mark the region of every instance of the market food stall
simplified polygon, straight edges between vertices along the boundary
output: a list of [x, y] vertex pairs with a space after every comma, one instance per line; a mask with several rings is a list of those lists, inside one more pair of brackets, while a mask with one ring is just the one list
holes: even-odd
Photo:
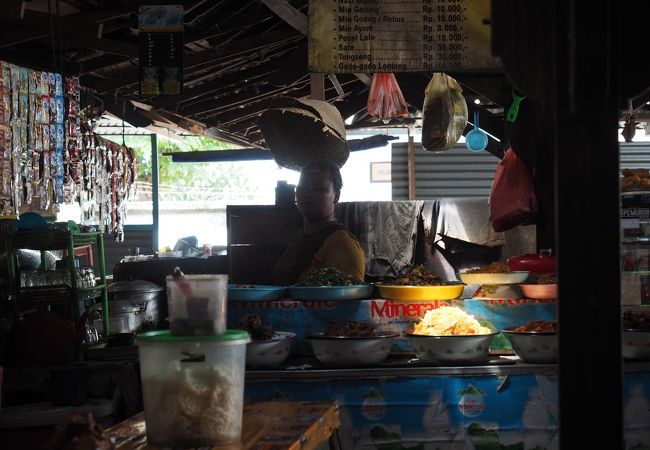
[[[416, 117], [432, 71], [448, 69], [476, 94], [467, 95], [469, 108], [481, 110], [481, 126], [512, 145], [535, 168], [540, 207], [537, 217], [537, 248], [554, 248], [559, 258], [557, 302], [526, 301], [536, 295], [522, 287], [523, 297], [514, 297], [508, 285], [460, 296], [472, 313], [499, 315], [485, 305], [502, 307], [533, 306], [535, 320], [539, 311], [563, 318], [562, 332], [558, 336], [560, 349], [557, 369], [559, 442], [566, 446], [618, 448], [647, 441], [647, 398], [643, 363], [623, 363], [622, 351], [642, 333], [620, 333], [619, 198], [617, 127], [623, 109], [630, 111], [626, 123], [626, 140], [636, 125], [634, 115], [648, 101], [645, 71], [632, 43], [638, 41], [648, 5], [618, 8], [607, 3], [590, 5], [592, 15], [582, 14], [573, 2], [521, 4], [515, 1], [480, 2], [491, 17], [473, 16], [473, 23], [494, 28], [494, 35], [473, 34], [492, 62], [501, 59], [488, 74], [465, 73], [455, 25], [462, 20], [462, 6], [424, 2], [407, 13], [419, 25], [423, 17], [431, 22], [415, 31], [429, 42], [412, 48], [426, 72], [396, 74], [404, 91], [418, 92], [407, 108]], [[384, 62], [373, 68], [365, 46], [354, 47], [351, 41], [367, 32], [380, 20], [393, 29], [409, 31], [398, 10], [381, 15], [374, 2], [360, 2], [363, 32], [344, 25], [324, 30], [342, 43], [333, 56], [341, 60], [342, 73], [309, 74], [303, 63], [306, 59], [307, 16], [277, 1], [253, 2], [245, 8], [237, 1], [188, 4], [187, 67], [169, 66], [167, 85], [176, 95], [150, 98], [161, 86], [152, 77], [159, 69], [149, 67], [140, 81], [135, 67], [138, 56], [131, 6], [120, 5], [116, 13], [82, 0], [71, 5], [64, 1], [64, 14], [44, 14], [42, 2], [16, 2], [0, 14], [7, 31], [1, 58], [56, 74], [64, 68], [83, 74], [84, 81], [107, 110], [145, 126], [157, 124], [221, 137], [257, 149], [265, 146], [256, 120], [276, 96], [290, 89], [297, 98], [311, 94], [337, 103], [357, 127], [371, 120], [359, 110], [365, 108], [370, 79], [366, 73], [376, 69], [401, 71], [407, 68], [404, 62]], [[60, 132], [62, 110], [55, 75], [53, 101], [49, 86], [18, 71], [17, 86], [2, 89], [4, 103], [11, 103], [11, 124], [3, 123], [3, 133], [9, 128], [14, 141], [5, 150], [3, 173], [3, 208], [12, 208], [46, 188], [40, 201], [58, 201], [62, 192]], [[429, 307], [372, 294], [376, 298], [354, 299], [349, 305], [398, 316]], [[288, 305], [288, 314], [309, 312], [316, 305], [337, 310], [331, 299], [295, 299], [289, 297], [252, 304], [255, 311], [279, 310]], [[91, 178], [73, 184], [88, 189], [94, 169], [108, 169], [94, 181], [116, 179], [110, 157], [124, 152], [108, 144], [95, 146], [98, 164], [87, 165]], [[500, 129], [511, 92], [530, 101], [521, 114], [525, 124], [509, 136]], [[107, 184], [97, 183], [89, 189], [100, 193], [105, 217], [119, 237], [118, 199], [98, 188]], [[589, 423], [607, 422], [610, 433], [584, 433], [571, 423], [580, 415]], [[402, 431], [376, 432], [385, 441], [401, 441]], [[408, 338], [400, 334], [394, 353], [408, 352]], [[329, 10], [322, 15], [334, 20], [353, 12], [344, 5], [340, 14]], [[481, 429], [467, 427], [473, 436], [494, 440], [494, 435]], [[243, 29], [232, 24], [243, 17], [260, 19]], [[490, 138], [487, 149], [500, 156], [504, 150]], [[35, 96], [48, 97], [49, 119], [44, 116], [44, 103], [38, 104]], [[69, 155], [75, 155], [74, 135], [64, 146]], [[507, 355], [498, 354], [499, 367], [511, 367]], [[24, 121], [29, 111], [39, 112], [41, 120]], [[409, 194], [414, 193], [415, 178], [409, 169]], [[218, 24], [219, 36], [212, 29], [214, 15], [224, 20]], [[630, 436], [629, 429], [637, 426], [632, 419], [638, 419], [640, 433]], [[167, 37], [172, 46], [178, 44], [178, 34]], [[276, 73], [281, 68], [289, 69], [286, 79]], [[531, 408], [533, 418], [543, 416], [538, 408]], [[417, 119], [409, 117], [400, 124], [413, 125]], [[44, 148], [47, 124], [50, 150]], [[472, 389], [466, 396], [474, 403], [476, 394]], [[381, 415], [382, 407], [365, 409]], [[145, 28], [137, 35], [151, 38]], [[241, 278], [241, 282], [258, 283], [262, 281]], [[500, 331], [519, 325], [512, 321]], [[299, 374], [309, 377], [309, 367]], [[74, 107], [67, 112], [74, 119]]]

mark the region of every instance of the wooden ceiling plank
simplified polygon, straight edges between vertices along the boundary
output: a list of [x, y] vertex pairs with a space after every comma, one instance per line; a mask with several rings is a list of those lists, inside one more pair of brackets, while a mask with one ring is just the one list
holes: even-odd
[[216, 105], [212, 105], [206, 109], [206, 105], [183, 109], [183, 113], [191, 116], [206, 117], [210, 117], [222, 111], [228, 111], [234, 109], [241, 109], [250, 103], [254, 103], [262, 100], [268, 97], [274, 97], [286, 95], [290, 92], [301, 89], [305, 86], [309, 86], [310, 79], [297, 81], [290, 86], [279, 88], [275, 88], [262, 92], [252, 97], [249, 92], [243, 92], [231, 96], [225, 97], [225, 104]]
[[52, 62], [52, 54], [48, 53], [32, 51], [33, 52], [16, 51], [7, 49], [3, 49], [0, 53], [0, 59], [1, 59], [14, 64], [37, 70], [54, 71], [59, 71], [63, 73], [76, 75], [79, 70], [79, 65], [73, 62], [65, 61], [62, 68], [58, 66], [59, 62], [58, 58], [56, 58], [56, 67]]
[[229, 124], [226, 128], [229, 132], [234, 133], [243, 134], [247, 135], [251, 129], [257, 129], [256, 118]]
[[291, 5], [285, 0], [263, 0], [263, 3], [276, 14], [292, 27], [304, 35], [308, 35], [308, 19], [306, 15]]
[[67, 44], [72, 46], [104, 52], [110, 54], [122, 56], [129, 58], [138, 58], [139, 54], [139, 48], [137, 44], [103, 38], [99, 38], [88, 36], [81, 37], [73, 34], [64, 34], [62, 37], [62, 41]]
[[[292, 6], [287, 0], [262, 0], [265, 5], [292, 27], [306, 36], [308, 36], [308, 16]], [[364, 73], [355, 73], [354, 75], [367, 86], [371, 86], [371, 77]], [[319, 88], [315, 87], [311, 94], [319, 96]]]
[[[247, 120], [257, 120], [257, 116], [261, 115], [272, 103], [275, 97], [267, 97], [250, 103], [242, 108], [232, 108], [219, 113], [218, 115], [212, 115], [202, 120], [208, 123], [223, 126]], [[291, 96], [299, 98], [309, 96], [310, 92], [310, 86], [306, 82], [302, 87], [292, 92]], [[355, 95], [347, 96], [344, 101], [332, 103], [340, 110], [342, 106], [348, 104], [348, 98], [355, 99]], [[331, 86], [325, 89], [326, 97], [336, 95], [335, 89]], [[343, 85], [356, 84], [360, 82], [352, 78], [352, 81], [345, 82]], [[357, 99], [361, 103], [365, 104], [367, 97], [361, 100]]]
[[13, 20], [19, 20], [25, 11], [25, 2], [22, 0], [6, 0], [2, 2], [2, 6], [0, 9], [0, 15], [6, 18]]
[[254, 145], [216, 127], [205, 128], [204, 135], [229, 142], [244, 147], [255, 147], [261, 149], [266, 149], [262, 146], [258, 145]]
[[[208, 62], [213, 63], [218, 63], [225, 62], [239, 55], [243, 55], [272, 46], [278, 45], [278, 41], [288, 45], [298, 40], [300, 36], [293, 33], [289, 33], [282, 31], [278, 31], [269, 33], [263, 36], [257, 36], [237, 42], [218, 52], [209, 50], [191, 55], [185, 56], [184, 67], [185, 72], [190, 72], [193, 68], [198, 67]], [[100, 93], [112, 92], [120, 88], [131, 86], [137, 84], [139, 77], [139, 71], [136, 69], [127, 72], [110, 80], [103, 81], [87, 87], [95, 89]]]
[[[265, 78], [265, 84], [269, 84], [268, 77], [282, 67], [284, 60], [274, 60], [268, 63], [263, 64], [215, 78], [196, 87], [188, 90], [181, 96], [175, 96], [177, 102], [185, 103], [185, 107], [206, 101], [205, 96], [213, 95], [216, 98], [224, 93], [224, 91], [233, 91], [238, 88], [245, 87], [249, 87], [253, 88], [260, 83], [260, 78]], [[160, 107], [166, 104], [169, 105], [171, 101], [164, 98], [154, 99], [153, 105]]]
[[256, 92], [268, 85], [265, 74], [261, 74], [257, 77], [252, 77], [246, 85], [234, 83], [227, 85], [223, 85], [217, 88], [213, 86], [211, 90], [193, 99], [182, 102], [177, 110], [185, 112], [187, 108], [194, 107], [200, 107], [209, 103], [213, 104], [220, 99], [243, 91]]
[[35, 29], [24, 27], [20, 29], [9, 30], [0, 36], [0, 48], [3, 48], [28, 42], [38, 39], [49, 37], [50, 33], [49, 28]]
[[[57, 17], [54, 13], [52, 19], [56, 27], [60, 23], [62, 31], [71, 30], [78, 35], [82, 35], [97, 36], [98, 22], [122, 17], [131, 13], [135, 13], [132, 5], [127, 8], [122, 8], [116, 11], [112, 9], [99, 9], [95, 12], [82, 12], [72, 15]], [[31, 10], [26, 10], [22, 18], [18, 20], [6, 16], [3, 11], [4, 9], [0, 7], [0, 17], [11, 20], [11, 23], [17, 24], [23, 27], [29, 27], [37, 31], [50, 30], [50, 14]], [[104, 24], [104, 31], [109, 30], [116, 30], [115, 25]]]
[[[97, 58], [80, 63], [80, 76], [86, 75], [99, 70], [112, 66], [116, 64], [123, 63], [129, 60], [122, 57], [118, 55], [104, 55]], [[134, 62], [134, 67], [137, 67], [136, 63]]]

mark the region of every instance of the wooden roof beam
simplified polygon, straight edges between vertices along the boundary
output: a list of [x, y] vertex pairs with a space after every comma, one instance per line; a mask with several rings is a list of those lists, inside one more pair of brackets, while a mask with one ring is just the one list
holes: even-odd
[[[216, 115], [222, 116], [223, 114], [233, 110], [240, 111], [247, 109], [252, 104], [258, 104], [269, 98], [273, 99], [280, 96], [304, 97], [310, 94], [309, 88], [306, 92], [305, 87], [310, 88], [310, 78], [305, 78], [285, 87], [273, 89], [254, 97], [248, 96], [228, 97], [224, 97], [220, 105], [214, 105], [208, 110], [199, 111], [184, 109], [182, 113], [190, 115], [196, 115], [202, 119], [207, 119]], [[325, 97], [331, 100], [339, 95], [333, 86], [330, 85], [325, 88]], [[356, 79], [342, 83], [342, 86], [359, 83]], [[336, 102], [335, 106], [337, 107], [344, 102]], [[213, 113], [206, 115], [206, 113], [212, 111]]]
[[[185, 56], [184, 69], [187, 73], [207, 63], [216, 64], [226, 62], [239, 55], [245, 55], [253, 52], [283, 45], [289, 45], [302, 37], [294, 33], [289, 33], [281, 31], [267, 33], [262, 36], [257, 36], [234, 43], [223, 50], [218, 52], [209, 50]], [[113, 78], [94, 83], [89, 86], [101, 93], [113, 92], [117, 89], [134, 85], [138, 83], [139, 77], [139, 71], [135, 69]]]
[[205, 129], [204, 135], [217, 139], [232, 143], [244, 147], [253, 147], [261, 149], [265, 149], [265, 147], [260, 145], [254, 145], [231, 134], [220, 129], [216, 127], [210, 127]]
[[32, 51], [28, 52], [24, 51], [17, 51], [6, 49], [0, 49], [0, 59], [22, 66], [37, 70], [54, 71], [59, 71], [66, 74], [77, 74], [80, 66], [74, 62], [64, 61], [63, 67], [59, 67], [59, 60], [57, 56], [56, 61], [56, 66], [53, 62], [52, 53], [48, 52]]
[[[177, 107], [172, 109], [178, 109], [183, 104], [193, 104], [199, 101], [203, 101], [205, 96], [215, 96], [223, 93], [223, 92], [234, 88], [237, 84], [235, 79], [240, 73], [229, 75], [206, 82], [192, 88], [186, 89], [184, 94], [171, 96], [162, 96], [155, 98], [150, 102], [153, 108], [158, 109], [163, 109], [176, 106]], [[269, 74], [271, 72], [262, 72], [254, 75], [252, 74], [244, 77], [249, 82], [255, 81]]]
[[183, 109], [183, 114], [192, 116], [196, 115], [202, 118], [208, 118], [221, 113], [219, 112], [227, 112], [233, 110], [240, 110], [246, 107], [248, 104], [260, 102], [267, 98], [274, 98], [280, 96], [289, 95], [301, 90], [306, 86], [310, 85], [310, 79], [303, 79], [295, 82], [290, 86], [268, 90], [252, 97], [250, 93], [244, 92], [236, 95], [224, 97], [224, 100], [218, 105], [213, 104], [210, 107], [198, 105], [190, 108]]

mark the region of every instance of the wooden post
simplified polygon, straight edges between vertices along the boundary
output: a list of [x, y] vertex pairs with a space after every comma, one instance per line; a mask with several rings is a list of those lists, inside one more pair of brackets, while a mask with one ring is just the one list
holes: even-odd
[[315, 100], [325, 100], [324, 87], [324, 74], [320, 73], [311, 73], [311, 98]]
[[407, 126], [408, 136], [407, 156], [408, 178], [408, 184], [409, 200], [416, 200], [416, 191], [415, 160], [414, 138], [413, 133], [414, 131], [412, 123]]

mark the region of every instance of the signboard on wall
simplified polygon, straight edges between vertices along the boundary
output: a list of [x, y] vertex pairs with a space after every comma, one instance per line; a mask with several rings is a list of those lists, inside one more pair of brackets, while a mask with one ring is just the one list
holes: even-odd
[[139, 7], [138, 19], [139, 25], [139, 85], [140, 95], [176, 95], [182, 93], [183, 85], [183, 20], [184, 14], [182, 5], [148, 5]]
[[309, 67], [312, 72], [328, 73], [441, 71], [478, 70], [500, 69], [500, 59], [491, 55], [490, 0], [311, 0], [309, 8]]

